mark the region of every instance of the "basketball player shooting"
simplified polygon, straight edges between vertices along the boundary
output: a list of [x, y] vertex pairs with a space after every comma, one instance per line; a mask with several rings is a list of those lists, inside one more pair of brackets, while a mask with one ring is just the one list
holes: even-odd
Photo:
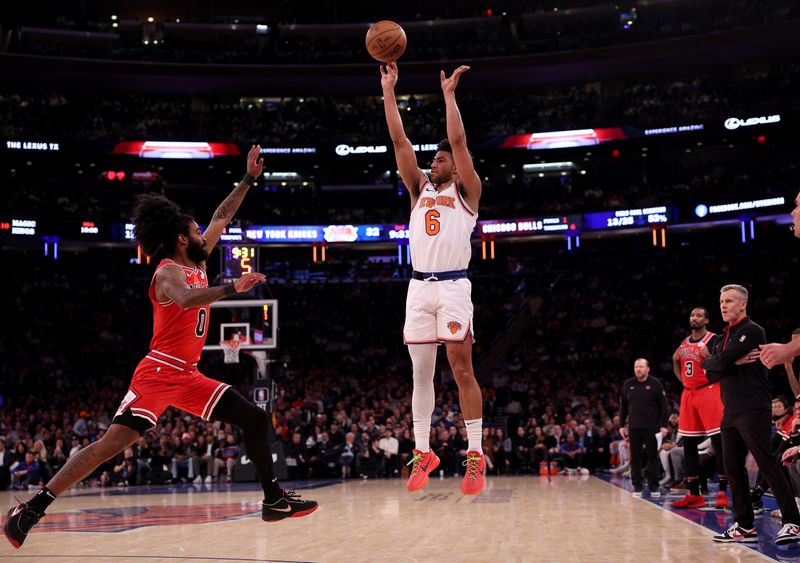
[[411, 213], [409, 224], [409, 240], [413, 269], [407, 295], [404, 336], [413, 364], [413, 384], [412, 404], [415, 443], [407, 489], [412, 492], [423, 488], [429, 482], [429, 475], [439, 464], [439, 459], [430, 448], [429, 438], [434, 407], [434, 373], [438, 344], [444, 343], [449, 363], [459, 390], [459, 400], [468, 435], [466, 470], [460, 489], [465, 494], [478, 494], [484, 487], [485, 460], [482, 451], [482, 396], [472, 367], [473, 323], [473, 307], [471, 299], [471, 284], [467, 277], [467, 269], [471, 255], [470, 237], [476, 223], [478, 206], [482, 187], [467, 146], [465, 131], [456, 101], [455, 91], [461, 76], [470, 67], [460, 66], [448, 78], [442, 70], [440, 78], [446, 109], [447, 140], [440, 142], [432, 162], [430, 178], [419, 168], [414, 150], [404, 131], [394, 92], [398, 77], [397, 63], [391, 62], [380, 67], [386, 117], [400, 175], [410, 195]]
[[232, 294], [246, 292], [266, 279], [262, 273], [248, 273], [231, 284], [208, 287], [206, 260], [240, 205], [249, 188], [262, 171], [263, 159], [259, 158], [260, 147], [252, 146], [247, 157], [247, 173], [217, 209], [204, 233], [192, 217], [183, 213], [175, 203], [160, 195], [143, 194], [138, 197], [133, 213], [136, 238], [147, 256], [163, 256], [155, 271], [148, 293], [153, 308], [154, 330], [149, 352], [136, 368], [128, 392], [122, 401], [108, 430], [101, 439], [74, 454], [38, 494], [10, 510], [4, 526], [5, 536], [15, 548], [21, 547], [29, 531], [45, 514], [45, 510], [59, 495], [89, 475], [100, 465], [137, 441], [139, 436], [155, 426], [166, 407], [173, 406], [208, 421], [217, 420], [242, 427], [246, 450], [258, 473], [264, 492], [262, 519], [268, 521], [304, 516], [316, 510], [317, 502], [303, 500], [292, 491], [282, 490], [276, 480], [268, 441], [269, 415], [226, 384], [207, 377], [196, 368], [207, 335], [209, 304]]

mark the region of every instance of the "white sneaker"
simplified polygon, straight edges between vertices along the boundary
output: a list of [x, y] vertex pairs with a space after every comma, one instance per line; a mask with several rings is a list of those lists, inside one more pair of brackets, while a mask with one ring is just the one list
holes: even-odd
[[204, 483], [207, 485], [211, 485], [213, 481], [212, 476], [208, 475], [210, 476], [206, 476]]
[[775, 545], [782, 545], [800, 542], [800, 526], [792, 523], [787, 523], [782, 526], [775, 539]]
[[195, 477], [193, 481], [193, 484], [202, 484], [203, 481], [202, 476], [199, 475]]
[[642, 498], [643, 493], [641, 492], [643, 491], [634, 491], [632, 496], [635, 498]]
[[651, 491], [650, 496], [653, 499], [660, 499], [662, 495], [660, 491]]
[[578, 470], [580, 475], [589, 475], [590, 473], [590, 471], [586, 468], [579, 468], [579, 470]]

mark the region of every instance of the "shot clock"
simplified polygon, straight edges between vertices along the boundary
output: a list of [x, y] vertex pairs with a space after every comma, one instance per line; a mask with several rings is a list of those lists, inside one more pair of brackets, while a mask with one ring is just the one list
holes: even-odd
[[232, 245], [222, 247], [222, 273], [223, 283], [228, 283], [237, 279], [245, 274], [258, 271], [258, 247], [254, 245]]

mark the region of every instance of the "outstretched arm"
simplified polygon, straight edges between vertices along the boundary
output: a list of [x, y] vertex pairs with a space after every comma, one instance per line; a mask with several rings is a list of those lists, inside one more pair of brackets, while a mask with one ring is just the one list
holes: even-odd
[[247, 173], [223, 202], [217, 208], [208, 227], [203, 235], [207, 242], [206, 250], [210, 253], [218, 241], [221, 235], [234, 216], [251, 185], [261, 174], [263, 166], [263, 158], [259, 158], [260, 146], [251, 146], [247, 159]]
[[252, 273], [246, 274], [233, 283], [204, 288], [192, 288], [186, 282], [182, 268], [175, 265], [167, 265], [158, 270], [156, 277], [155, 293], [159, 302], [166, 303], [173, 300], [179, 307], [186, 309], [209, 304], [234, 293], [242, 293], [248, 291], [257, 284], [266, 281], [266, 275], [259, 273]]
[[390, 135], [394, 148], [397, 165], [401, 178], [411, 197], [411, 206], [414, 206], [419, 195], [421, 186], [425, 180], [424, 173], [419, 169], [413, 148], [404, 131], [401, 117], [397, 105], [394, 89], [398, 79], [398, 69], [394, 61], [380, 67], [385, 113]]
[[461, 184], [462, 194], [466, 202], [473, 210], [477, 211], [482, 189], [481, 181], [474, 168], [473, 162], [468, 150], [465, 132], [461, 115], [456, 102], [455, 91], [461, 74], [469, 70], [469, 66], [459, 66], [448, 79], [443, 71], [440, 72], [441, 87], [445, 98], [447, 130], [448, 140], [453, 151], [457, 174]]

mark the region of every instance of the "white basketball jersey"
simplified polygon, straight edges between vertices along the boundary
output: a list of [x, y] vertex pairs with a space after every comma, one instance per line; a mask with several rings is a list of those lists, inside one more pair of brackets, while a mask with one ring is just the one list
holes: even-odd
[[421, 188], [419, 197], [411, 212], [409, 227], [409, 241], [413, 268], [420, 272], [441, 272], [467, 269], [471, 256], [470, 238], [476, 224], [477, 214], [470, 209], [462, 199], [454, 182], [438, 192], [430, 182], [426, 182]]

